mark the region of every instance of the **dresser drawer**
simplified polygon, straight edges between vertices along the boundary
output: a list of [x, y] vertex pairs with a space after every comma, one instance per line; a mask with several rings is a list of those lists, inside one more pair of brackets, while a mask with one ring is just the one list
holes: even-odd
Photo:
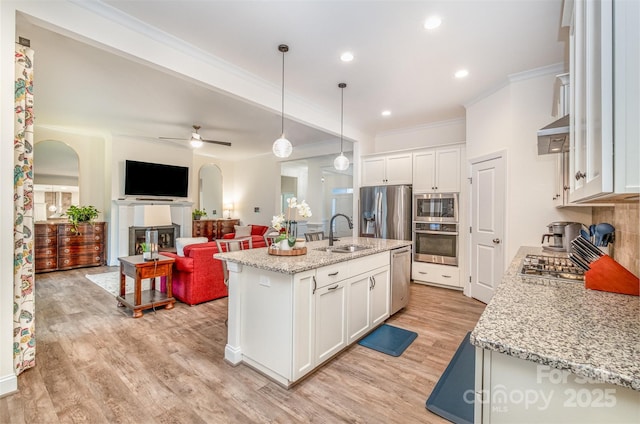
[[53, 271], [57, 270], [57, 256], [49, 257], [44, 258], [40, 257], [36, 257], [34, 262], [35, 264], [35, 272], [42, 272]]
[[67, 269], [84, 266], [90, 266], [92, 265], [99, 266], [104, 264], [104, 256], [102, 252], [94, 254], [86, 253], [64, 256], [58, 256], [58, 269]]
[[35, 228], [34, 233], [36, 237], [41, 236], [54, 237], [57, 235], [58, 229], [57, 230], [58, 225], [56, 224], [40, 224], [36, 223], [33, 228]]
[[83, 245], [74, 245], [58, 246], [58, 257], [67, 257], [82, 254], [87, 254], [91, 255], [102, 254], [103, 250], [103, 246], [100, 244], [95, 244], [89, 245], [89, 244]]
[[36, 236], [34, 240], [34, 246], [36, 250], [50, 248], [55, 248], [57, 244], [57, 237], [56, 235], [53, 235], [49, 236]]
[[86, 234], [84, 235], [72, 235], [58, 236], [58, 247], [61, 248], [67, 246], [83, 246], [89, 244], [102, 243], [103, 238], [103, 234]]

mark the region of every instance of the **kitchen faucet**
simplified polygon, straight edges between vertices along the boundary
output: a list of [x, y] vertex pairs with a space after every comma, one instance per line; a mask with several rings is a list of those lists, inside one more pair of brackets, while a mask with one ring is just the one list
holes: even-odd
[[347, 219], [348, 223], [349, 229], [353, 229], [353, 224], [351, 219], [347, 216], [343, 214], [339, 213], [334, 215], [333, 215], [330, 220], [329, 239], [329, 246], [333, 246], [334, 239], [333, 230], [333, 224], [336, 217], [341, 216], [342, 216]]

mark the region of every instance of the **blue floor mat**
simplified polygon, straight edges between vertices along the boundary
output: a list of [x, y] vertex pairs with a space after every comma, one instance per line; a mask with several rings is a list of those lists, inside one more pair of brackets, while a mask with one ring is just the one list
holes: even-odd
[[381, 352], [393, 356], [400, 356], [409, 345], [414, 341], [417, 336], [417, 333], [385, 324], [383, 324], [357, 343], [361, 345]]
[[426, 409], [456, 424], [472, 424], [474, 420], [474, 405], [475, 355], [475, 347], [469, 342], [470, 331], [465, 337], [426, 402]]

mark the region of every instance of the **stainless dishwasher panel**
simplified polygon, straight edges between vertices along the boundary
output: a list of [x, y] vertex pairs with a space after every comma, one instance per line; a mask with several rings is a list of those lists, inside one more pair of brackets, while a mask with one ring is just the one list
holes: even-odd
[[410, 245], [402, 248], [391, 250], [391, 306], [390, 315], [394, 314], [407, 305], [410, 297], [410, 283], [411, 249]]

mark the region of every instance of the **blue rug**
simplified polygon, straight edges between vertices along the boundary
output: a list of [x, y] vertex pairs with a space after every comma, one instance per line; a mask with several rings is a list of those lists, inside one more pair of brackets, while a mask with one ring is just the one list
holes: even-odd
[[426, 402], [426, 409], [456, 424], [472, 424], [474, 420], [474, 408], [475, 352], [475, 347], [469, 342], [470, 331], [465, 337]]
[[357, 343], [361, 345], [381, 352], [393, 356], [400, 356], [409, 345], [414, 341], [417, 336], [417, 333], [385, 324], [383, 324]]

